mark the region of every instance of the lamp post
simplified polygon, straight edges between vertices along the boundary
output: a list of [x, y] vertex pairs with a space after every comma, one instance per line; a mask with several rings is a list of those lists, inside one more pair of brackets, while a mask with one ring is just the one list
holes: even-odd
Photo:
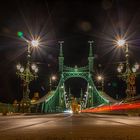
[[23, 97], [21, 101], [20, 105], [22, 109], [22, 112], [30, 112], [30, 100], [29, 96], [30, 92], [29, 86], [31, 81], [35, 80], [37, 77], [38, 68], [37, 67], [35, 64], [31, 64], [31, 55], [32, 47], [38, 47], [39, 43], [37, 40], [33, 40], [31, 41], [27, 41], [28, 44], [26, 45], [28, 46], [27, 51], [27, 62], [25, 66], [25, 67], [20, 64], [17, 65], [17, 70], [16, 75], [17, 73], [18, 77], [20, 77], [23, 82]]
[[97, 81], [101, 82], [101, 89], [103, 93], [104, 90], [104, 77], [102, 75], [98, 75], [97, 77]]
[[49, 80], [50, 92], [52, 89], [52, 81], [55, 81], [56, 80], [56, 76], [54, 75], [52, 75]]
[[121, 39], [117, 41], [118, 47], [123, 47], [125, 54], [125, 62], [121, 62], [118, 66], [117, 70], [119, 73], [119, 77], [121, 77], [126, 83], [126, 92], [125, 90], [127, 97], [127, 99], [130, 98], [134, 97], [136, 94], [136, 84], [135, 86], [136, 74], [138, 73], [136, 73], [139, 68], [139, 64], [137, 63], [135, 63], [131, 68], [129, 61], [129, 49], [128, 45], [125, 40]]

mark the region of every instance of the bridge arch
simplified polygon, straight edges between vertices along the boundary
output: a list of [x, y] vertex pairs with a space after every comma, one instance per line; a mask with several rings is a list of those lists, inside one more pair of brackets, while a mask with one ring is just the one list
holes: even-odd
[[66, 92], [73, 97], [79, 98], [83, 98], [83, 97], [86, 92], [88, 84], [88, 82], [85, 78], [81, 77], [71, 77], [65, 80], [65, 82]]

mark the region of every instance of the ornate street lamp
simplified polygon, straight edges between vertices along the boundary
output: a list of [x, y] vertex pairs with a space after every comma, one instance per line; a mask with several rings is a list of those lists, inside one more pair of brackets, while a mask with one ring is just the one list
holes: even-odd
[[104, 77], [102, 75], [98, 75], [97, 77], [97, 81], [100, 82], [101, 82], [101, 88], [103, 92], [104, 90]]
[[128, 45], [125, 40], [122, 39], [117, 41], [118, 47], [123, 47], [125, 54], [125, 62], [121, 62], [118, 66], [117, 70], [119, 73], [119, 77], [121, 77], [126, 83], [127, 89], [126, 87], [126, 92], [127, 98], [131, 98], [135, 96], [136, 94], [136, 87], [135, 83], [136, 75], [138, 73], [136, 73], [139, 68], [139, 64], [137, 63], [131, 67], [130, 68], [129, 57], [129, 49]]
[[30, 102], [31, 102], [29, 97], [30, 91], [29, 86], [30, 82], [36, 79], [37, 77], [38, 68], [37, 67], [35, 64], [31, 64], [31, 55], [32, 47], [38, 47], [39, 43], [38, 40], [33, 40], [31, 41], [26, 41], [28, 45], [27, 52], [27, 62], [25, 67], [20, 64], [17, 65], [17, 70], [16, 74], [20, 77], [23, 82], [23, 99], [21, 101], [20, 105], [22, 109], [22, 112], [30, 112]]
[[52, 75], [49, 80], [50, 92], [52, 89], [52, 81], [54, 81], [58, 78], [54, 75]]

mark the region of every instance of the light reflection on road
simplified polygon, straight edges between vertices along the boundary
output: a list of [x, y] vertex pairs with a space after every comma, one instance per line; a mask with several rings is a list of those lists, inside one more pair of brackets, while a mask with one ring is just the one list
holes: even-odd
[[2, 139], [10, 138], [10, 140], [13, 140], [18, 137], [23, 137], [24, 135], [25, 139], [29, 137], [28, 139], [35, 137], [39, 139], [50, 136], [67, 137], [72, 137], [70, 136], [77, 137], [93, 137], [98, 138], [100, 137], [109, 138], [110, 136], [115, 139], [117, 136], [121, 136], [121, 138], [124, 138], [128, 136], [133, 137], [140, 137], [139, 129], [140, 127], [140, 118], [138, 117], [133, 117], [109, 115], [100, 115], [88, 113], [74, 114], [69, 114], [65, 113], [63, 114], [58, 114], [40, 115], [20, 116], [16, 117], [12, 116], [8, 116], [4, 117], [5, 116], [0, 116], [0, 134]]

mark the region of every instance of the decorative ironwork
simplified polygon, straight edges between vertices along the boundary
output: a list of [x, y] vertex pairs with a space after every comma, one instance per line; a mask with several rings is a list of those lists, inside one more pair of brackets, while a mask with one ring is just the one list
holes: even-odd
[[25, 68], [19, 64], [17, 66], [17, 70], [16, 74], [20, 77], [23, 82], [23, 97], [20, 103], [20, 108], [21, 110], [19, 111], [24, 112], [30, 112], [30, 107], [31, 101], [29, 97], [30, 91], [29, 86], [30, 82], [36, 79], [37, 78], [37, 74], [38, 70], [37, 66], [34, 64], [31, 65], [31, 45], [32, 44], [28, 43], [27, 54], [27, 63], [25, 67]]
[[136, 94], [136, 87], [135, 83], [136, 79], [137, 71], [139, 69], [139, 65], [137, 63], [132, 67], [130, 67], [129, 58], [129, 51], [128, 44], [125, 43], [123, 47], [124, 47], [125, 57], [125, 62], [121, 62], [118, 67], [117, 69], [119, 73], [118, 77], [122, 78], [126, 83], [126, 92], [125, 90], [127, 97], [126, 99], [134, 97]]

